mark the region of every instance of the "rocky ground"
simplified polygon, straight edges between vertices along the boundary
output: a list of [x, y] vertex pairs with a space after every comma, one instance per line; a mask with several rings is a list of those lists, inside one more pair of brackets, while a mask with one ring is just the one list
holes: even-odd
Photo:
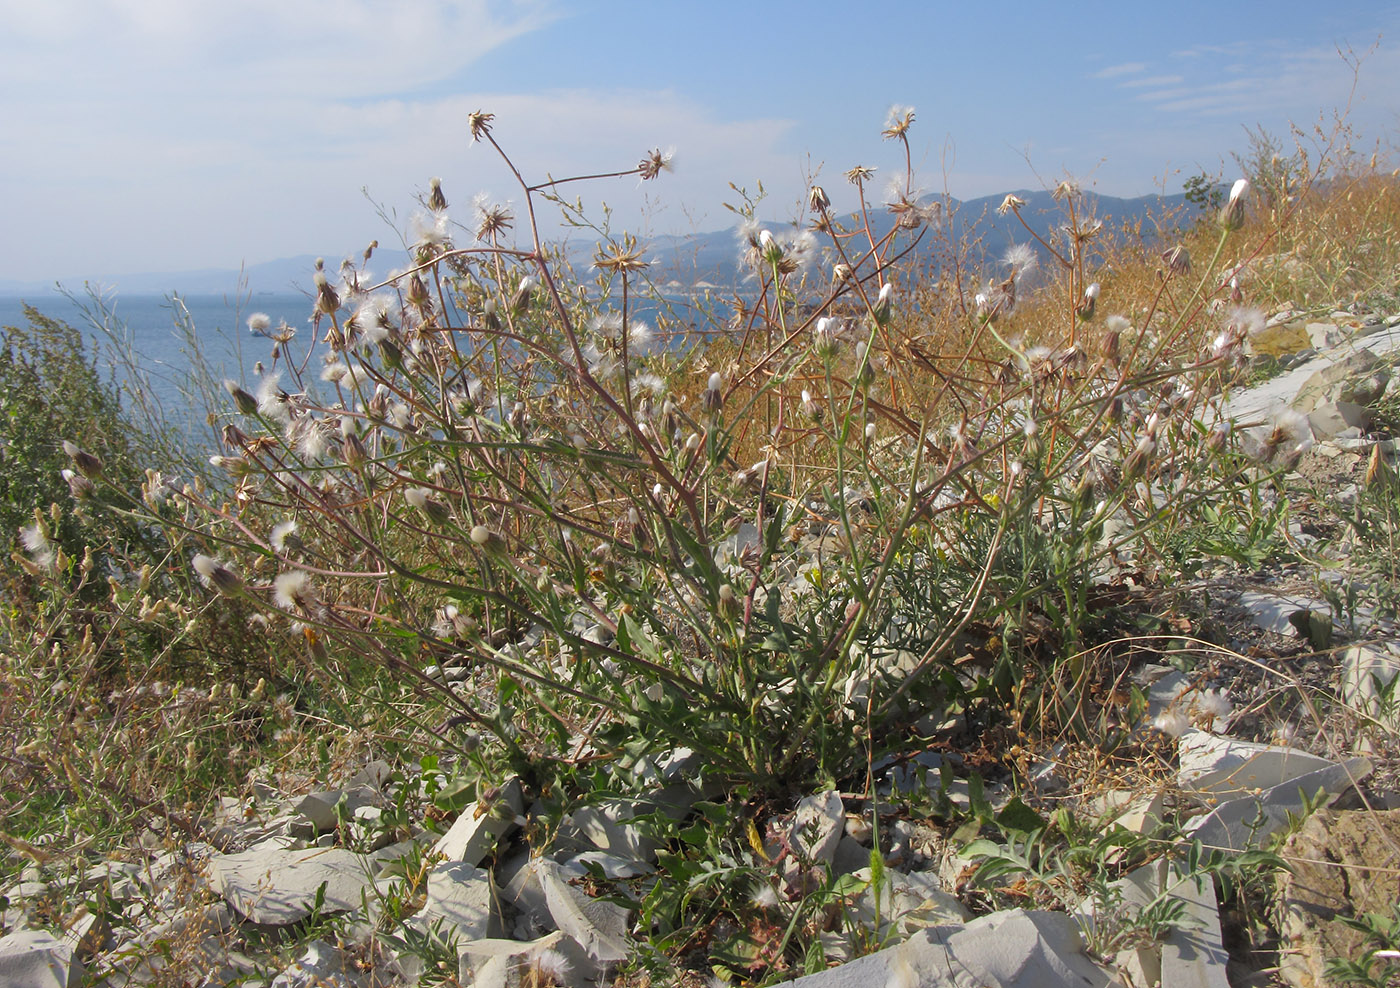
[[[876, 768], [882, 832], [872, 833], [870, 800], [850, 793], [814, 793], [763, 828], [776, 888], [799, 892], [814, 875], [845, 875], [824, 957], [845, 963], [796, 979], [809, 986], [1323, 985], [1326, 959], [1362, 956], [1362, 935], [1336, 918], [1389, 909], [1400, 897], [1400, 719], [1386, 687], [1400, 670], [1400, 636], [1385, 609], [1362, 605], [1384, 573], [1361, 568], [1335, 509], [1355, 502], [1398, 448], [1378, 412], [1390, 382], [1384, 354], [1400, 344], [1400, 317], [1349, 310], [1320, 315], [1282, 311], [1251, 343], [1266, 381], [1235, 396], [1225, 412], [1242, 429], [1262, 428], [1281, 403], [1307, 415], [1315, 442], [1298, 464], [1289, 536], [1301, 564], [1253, 569], [1217, 565], [1167, 589], [1115, 582], [1118, 604], [1161, 617], [1177, 641], [1139, 646], [1128, 674], [1148, 703], [1129, 726], [1157, 742], [1160, 758], [1134, 778], [1116, 777], [1065, 749], [1046, 751], [1027, 773], [1034, 791], [1018, 794], [994, 781], [979, 793], [967, 781], [967, 759], [950, 750], [916, 751]], [[103, 984], [342, 986], [441, 983], [484, 986], [612, 984], [618, 973], [641, 986], [638, 900], [664, 873], [650, 816], [684, 821], [720, 794], [695, 786], [694, 757], [683, 750], [649, 769], [655, 781], [645, 800], [603, 799], [575, 809], [543, 837], [537, 812], [512, 778], [430, 829], [402, 814], [436, 782], [374, 761], [327, 790], [292, 794], [265, 783], [200, 818], [157, 817], [123, 858], [104, 861], [57, 849], [0, 894], [0, 986]], [[1150, 833], [1167, 816], [1189, 819], [1188, 838], [1237, 856], [1286, 834], [1280, 853], [1294, 865], [1272, 894], [1221, 895], [1221, 887], [1161, 858], [1074, 903], [1073, 890], [975, 866], [1006, 849], [970, 848], [930, 822], [929, 805], [971, 806], [977, 800], [1000, 814], [1027, 803], [1073, 806], [1104, 832]], [[885, 863], [883, 880], [871, 881], [875, 838]], [[684, 970], [682, 983], [703, 985], [710, 973]], [[1148, 930], [1145, 908], [1173, 920]]]

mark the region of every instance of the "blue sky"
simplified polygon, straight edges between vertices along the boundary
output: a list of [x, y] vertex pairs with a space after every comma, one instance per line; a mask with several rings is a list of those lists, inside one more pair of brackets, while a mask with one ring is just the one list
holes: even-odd
[[596, 216], [606, 201], [620, 225], [646, 233], [717, 229], [730, 225], [728, 183], [768, 189], [765, 216], [788, 217], [809, 177], [816, 174], [840, 206], [851, 202], [842, 173], [860, 163], [889, 174], [900, 158], [878, 133], [893, 102], [917, 108], [912, 140], [921, 187], [966, 198], [1052, 183], [1068, 172], [1088, 187], [1120, 196], [1179, 190], [1184, 177], [1202, 170], [1234, 178], [1230, 152], [1246, 147], [1245, 125], [1285, 134], [1291, 121], [1308, 131], [1347, 104], [1354, 76], [1337, 48], [1364, 55], [1349, 117], [1366, 149], [1400, 144], [1400, 4], [1361, 2], [999, 4], [886, 1], [864, 17], [850, 3], [627, 0], [48, 0], [0, 0], [0, 279], [106, 279], [125, 272], [230, 267], [309, 252], [339, 257], [396, 237], [361, 188], [403, 227], [429, 177], [438, 176], [463, 222], [475, 193], [519, 201], [500, 165], [465, 133], [466, 114], [480, 107], [496, 114], [496, 135], [529, 177], [630, 167], [651, 147], [675, 148], [676, 172], [644, 186], [630, 179], [577, 188]]

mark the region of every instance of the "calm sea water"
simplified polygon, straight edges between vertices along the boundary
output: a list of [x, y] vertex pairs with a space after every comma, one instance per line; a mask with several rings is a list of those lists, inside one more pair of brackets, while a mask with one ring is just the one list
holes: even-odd
[[[84, 331], [102, 367], [123, 390], [123, 400], [129, 409], [135, 403], [133, 388], [148, 387], [165, 423], [197, 443], [209, 436], [202, 401], [190, 396], [196, 382], [191, 372], [195, 354], [179, 324], [186, 314], [194, 329], [197, 350], [216, 383], [223, 378], [250, 380], [255, 361], [267, 358], [271, 343], [248, 332], [245, 319], [254, 311], [268, 314], [275, 325], [280, 319], [297, 328], [307, 325], [313, 300], [301, 294], [257, 294], [239, 298], [205, 295], [180, 296], [178, 303], [170, 297], [150, 295], [115, 295], [104, 298], [102, 310], [82, 294], [71, 299], [55, 291], [36, 297], [0, 297], [0, 326], [25, 326], [24, 303], [28, 303], [45, 315]], [[135, 374], [116, 354], [131, 353]]]
[[[247, 331], [247, 317], [254, 312], [266, 313], [275, 326], [281, 319], [303, 331], [298, 338], [304, 340], [314, 301], [302, 293], [255, 294], [236, 297], [217, 295], [170, 296], [121, 294], [104, 297], [102, 307], [82, 294], [69, 297], [54, 291], [35, 297], [0, 297], [0, 326], [25, 326], [24, 303], [29, 303], [45, 315], [84, 330], [100, 365], [122, 390], [126, 408], [138, 407], [136, 390], [147, 389], [164, 425], [174, 428], [196, 452], [214, 444], [215, 433], [206, 423], [207, 403], [197, 395], [192, 367], [198, 355], [216, 386], [224, 378], [253, 382], [255, 362], [269, 359], [270, 342]], [[689, 296], [676, 296], [667, 305], [668, 318], [680, 333], [705, 321], [696, 310], [689, 309]], [[655, 322], [658, 305], [634, 301], [635, 316]], [[198, 347], [191, 347], [180, 324], [187, 313]], [[214, 408], [226, 411], [228, 401], [221, 391], [214, 398]], [[121, 354], [131, 354], [131, 367]]]

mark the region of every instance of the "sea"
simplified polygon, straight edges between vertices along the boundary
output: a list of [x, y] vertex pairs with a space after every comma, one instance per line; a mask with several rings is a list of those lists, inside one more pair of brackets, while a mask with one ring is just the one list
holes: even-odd
[[[247, 317], [256, 311], [268, 314], [275, 326], [282, 319], [290, 326], [306, 327], [312, 313], [313, 299], [302, 293], [260, 293], [237, 296], [223, 295], [64, 294], [56, 289], [46, 293], [17, 297], [0, 297], [0, 327], [24, 327], [26, 303], [48, 317], [82, 330], [98, 367], [120, 389], [124, 407], [130, 411], [147, 405], [159, 413], [159, 423], [173, 430], [181, 442], [191, 445], [212, 443], [217, 432], [208, 424], [209, 404], [199, 395], [200, 376], [192, 371], [202, 363], [215, 387], [224, 377], [245, 382], [253, 380], [256, 361], [268, 359], [271, 342], [248, 332]], [[221, 409], [228, 401], [222, 391], [215, 398]]]
[[[298, 340], [305, 340], [315, 302], [311, 295], [295, 292], [212, 295], [88, 294], [55, 290], [30, 296], [0, 296], [0, 327], [26, 326], [24, 307], [27, 303], [48, 317], [83, 330], [99, 368], [120, 389], [124, 407], [129, 411], [153, 408], [153, 424], [169, 430], [193, 453], [207, 455], [210, 448], [217, 446], [221, 422], [209, 423], [209, 412], [227, 413], [229, 400], [221, 390], [211, 395], [200, 394], [200, 381], [218, 386], [226, 377], [247, 384], [256, 381], [256, 363], [269, 360], [271, 341], [249, 332], [246, 321], [252, 313], [265, 313], [275, 326], [281, 321], [301, 330]], [[707, 321], [694, 306], [695, 296], [679, 293], [665, 302], [668, 319], [682, 332], [694, 332]], [[658, 305], [634, 302], [636, 317], [655, 321]]]

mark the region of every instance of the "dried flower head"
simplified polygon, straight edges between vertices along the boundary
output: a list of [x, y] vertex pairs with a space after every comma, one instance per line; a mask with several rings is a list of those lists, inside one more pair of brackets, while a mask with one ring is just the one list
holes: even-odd
[[885, 125], [881, 135], [886, 139], [903, 139], [911, 127], [915, 119], [915, 111], [913, 107], [905, 105], [895, 104], [888, 109]]
[[718, 414], [722, 407], [723, 399], [721, 391], [722, 383], [721, 375], [717, 372], [713, 372], [709, 377], [706, 389], [703, 395], [702, 402], [705, 412], [712, 415]]
[[511, 229], [514, 217], [507, 205], [493, 203], [485, 193], [479, 193], [473, 200], [473, 207], [477, 220], [475, 235], [479, 241], [493, 241]]
[[673, 165], [674, 149], [668, 149], [664, 151], [658, 148], [650, 151], [640, 160], [637, 171], [643, 181], [655, 179], [662, 171], [673, 171]]
[[469, 132], [474, 143], [485, 137], [489, 136], [494, 115], [477, 109], [470, 114], [468, 120]]
[[594, 266], [605, 271], [623, 273], [628, 273], [643, 270], [650, 265], [649, 261], [643, 259], [643, 249], [635, 239], [628, 234], [621, 243], [611, 243], [600, 245], [594, 260]]
[[1004, 216], [1009, 211], [1014, 212], [1018, 212], [1020, 208], [1026, 205], [1026, 200], [1012, 193], [1013, 194], [1007, 194], [997, 209], [998, 215]]
[[1169, 276], [1183, 276], [1190, 273], [1191, 267], [1191, 260], [1188, 250], [1183, 246], [1179, 244], [1167, 250], [1162, 252], [1161, 256]]
[[857, 165], [846, 172], [845, 177], [851, 184], [858, 185], [862, 185], [870, 180], [875, 173], [875, 169], [870, 167]]
[[300, 539], [295, 535], [298, 525], [294, 519], [287, 519], [274, 525], [269, 536], [269, 542], [275, 551], [282, 553], [286, 552], [289, 548], [294, 549], [300, 548]]

